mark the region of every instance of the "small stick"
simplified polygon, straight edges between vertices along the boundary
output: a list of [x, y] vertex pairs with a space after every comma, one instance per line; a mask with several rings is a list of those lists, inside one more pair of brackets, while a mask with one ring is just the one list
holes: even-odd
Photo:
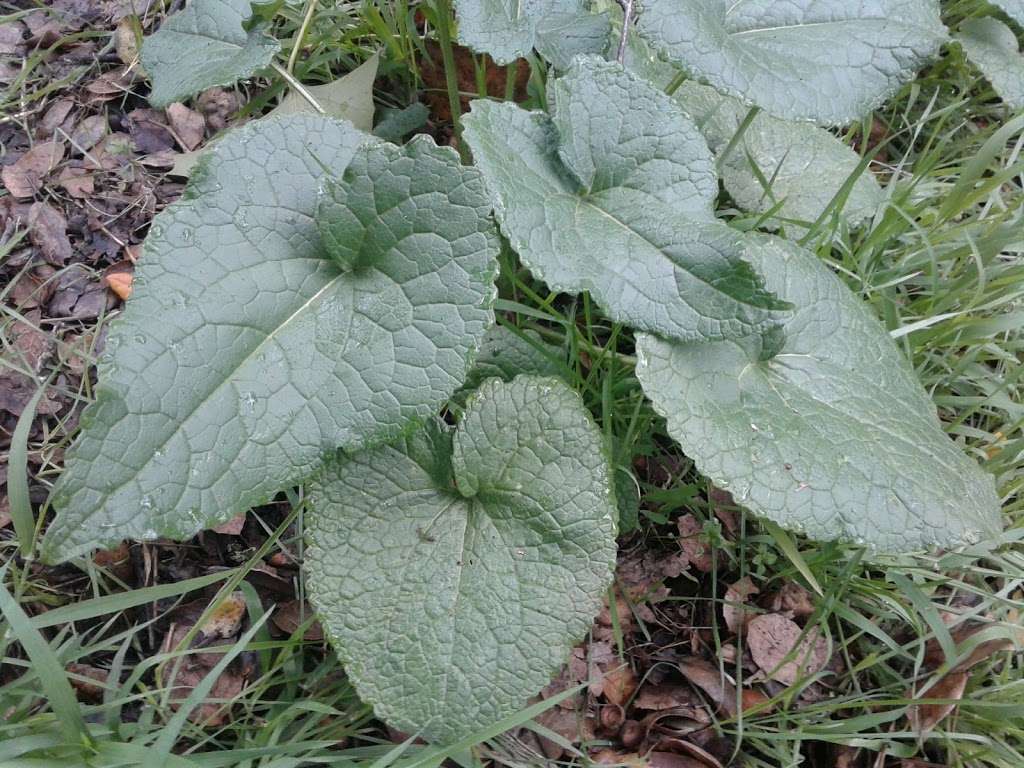
[[627, 41], [627, 37], [630, 23], [632, 19], [634, 4], [634, 0], [617, 0], [624, 13], [622, 29], [617, 54], [617, 59], [618, 63], [623, 64]]

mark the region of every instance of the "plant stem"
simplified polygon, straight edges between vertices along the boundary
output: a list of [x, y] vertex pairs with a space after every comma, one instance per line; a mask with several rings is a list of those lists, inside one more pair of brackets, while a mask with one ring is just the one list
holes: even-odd
[[623, 18], [622, 29], [616, 58], [619, 64], [624, 63], [624, 58], [627, 42], [629, 27], [632, 17], [634, 4], [634, 0], [618, 0], [619, 4], [623, 10]]
[[283, 77], [290, 87], [300, 94], [314, 109], [319, 115], [326, 115], [326, 112], [313, 96], [292, 74], [282, 67], [276, 62], [272, 62], [272, 67]]
[[505, 67], [505, 88], [504, 101], [514, 101], [515, 93], [516, 82], [518, 78], [518, 65], [514, 62], [509, 64]]
[[462, 140], [461, 109], [461, 104], [451, 38], [450, 22], [451, 18], [451, 5], [450, 0], [435, 0], [436, 25], [439, 44], [441, 48], [453, 127], [461, 159], [465, 163], [469, 164], [469, 156]]
[[294, 72], [294, 67], [296, 63], [298, 55], [303, 43], [319, 0], [308, 0], [306, 11], [302, 22], [297, 34], [295, 42], [287, 63], [286, 69], [290, 73]]

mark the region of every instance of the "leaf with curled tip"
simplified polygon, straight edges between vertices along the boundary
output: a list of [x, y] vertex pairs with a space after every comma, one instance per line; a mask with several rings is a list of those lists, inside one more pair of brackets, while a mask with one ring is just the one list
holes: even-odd
[[454, 432], [439, 421], [393, 445], [338, 458], [311, 487], [306, 564], [310, 571], [311, 596], [361, 698], [373, 704], [378, 715], [398, 729], [446, 744], [521, 710], [529, 696], [547, 684], [591, 624], [614, 573], [616, 550], [611, 470], [602, 449], [602, 436], [577, 395], [558, 379], [519, 376], [510, 383], [492, 378], [479, 386]]
[[[326, 454], [340, 447], [352, 450], [393, 439], [414, 422], [431, 416], [462, 383], [475, 351], [491, 323], [498, 244], [479, 173], [460, 164], [454, 152], [422, 137], [403, 148], [379, 142], [334, 119], [302, 115], [254, 121], [226, 135], [204, 154], [184, 196], [154, 219], [125, 313], [113, 324], [106, 359], [100, 363], [96, 403], [90, 406], [51, 499], [58, 513], [44, 540], [44, 556], [61, 560], [124, 538], [186, 537], [236, 516], [317, 470]], [[345, 209], [349, 238], [360, 243], [360, 262], [345, 270], [329, 258], [316, 226], [318, 189], [328, 171], [338, 177], [332, 201]]]
[[669, 433], [704, 474], [752, 511], [813, 538], [855, 540], [879, 551], [902, 552], [972, 543], [1000, 532], [1000, 510], [993, 479], [944, 434], [932, 403], [914, 373], [877, 319], [814, 255], [779, 238], [751, 235], [757, 241], [748, 256], [765, 275], [768, 287], [797, 308], [784, 329], [785, 341], [771, 360], [755, 360], [735, 342], [684, 344], [639, 334], [637, 376], [656, 410], [667, 418]]
[[579, 57], [566, 74], [548, 85], [553, 114], [525, 111], [512, 104], [476, 101], [464, 122], [464, 135], [485, 178], [499, 225], [524, 264], [553, 289], [575, 294], [588, 290], [614, 320], [669, 337], [684, 340], [735, 338], [767, 332], [787, 316], [788, 305], [763, 288], [761, 277], [741, 258], [742, 235], [713, 218], [713, 205], [718, 189], [713, 157], [695, 125], [672, 99], [618, 65], [590, 57]]

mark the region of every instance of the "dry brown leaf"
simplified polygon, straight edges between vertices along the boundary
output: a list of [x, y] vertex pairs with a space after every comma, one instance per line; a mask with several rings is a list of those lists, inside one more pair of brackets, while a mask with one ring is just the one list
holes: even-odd
[[228, 638], [236, 634], [239, 630], [246, 611], [246, 605], [243, 594], [239, 592], [234, 592], [223, 600], [214, 610], [201, 627], [202, 634], [207, 638]]
[[116, 547], [109, 549], [97, 551], [93, 556], [93, 561], [97, 566], [107, 569], [124, 582], [130, 582], [133, 572], [130, 557], [130, 545], [124, 541]]
[[122, 262], [106, 269], [103, 279], [106, 284], [117, 296], [123, 300], [127, 300], [131, 294], [132, 290], [133, 274], [130, 262]]
[[131, 66], [139, 61], [139, 48], [135, 28], [136, 22], [129, 16], [121, 19], [117, 24], [114, 32], [115, 50], [120, 60], [126, 65]]
[[943, 703], [920, 704], [911, 706], [908, 711], [908, 719], [913, 729], [923, 737], [929, 733], [940, 722], [955, 710], [959, 701], [963, 696], [969, 676], [967, 671], [954, 671], [945, 675], [931, 687], [916, 698], [949, 700]]
[[700, 524], [692, 514], [684, 514], [677, 519], [677, 526], [679, 533], [679, 543], [693, 567], [704, 573], [710, 573], [713, 568], [713, 563], [709, 546]]
[[[814, 626], [800, 640], [801, 628], [791, 620], [779, 614], [765, 614], [754, 617], [747, 624], [747, 645], [755, 662], [768, 677], [786, 685], [792, 685], [799, 679], [813, 674], [824, 668], [828, 661], [829, 654], [827, 641]], [[783, 662], [792, 651], [794, 655], [790, 660]]]
[[94, 703], [102, 701], [104, 689], [110, 672], [89, 665], [78, 663], [69, 663], [66, 668], [71, 685], [80, 700]]
[[624, 707], [638, 687], [638, 679], [629, 664], [622, 664], [607, 671], [604, 676], [602, 691], [606, 699], [613, 704]]
[[169, 105], [166, 110], [168, 121], [175, 137], [184, 151], [192, 151], [202, 142], [205, 134], [205, 121], [202, 115], [178, 102]]
[[697, 706], [699, 702], [689, 687], [681, 684], [664, 683], [656, 685], [648, 684], [643, 685], [633, 702], [634, 707], [641, 710], [658, 711], [670, 709], [682, 706]]
[[239, 535], [243, 530], [247, 515], [243, 513], [223, 523], [212, 528], [214, 532], [224, 535]]
[[70, 99], [60, 99], [52, 104], [47, 110], [39, 122], [37, 130], [37, 136], [41, 139], [47, 139], [53, 136], [57, 128], [68, 129], [65, 124], [70, 113], [74, 106], [74, 102]]
[[94, 179], [93, 175], [84, 169], [67, 167], [62, 170], [57, 180], [58, 184], [72, 197], [78, 199], [83, 199], [92, 196], [95, 191]]
[[749, 577], [743, 577], [728, 587], [725, 596], [725, 602], [722, 609], [725, 622], [729, 630], [735, 634], [739, 634], [748, 620], [756, 613], [746, 606], [748, 597], [759, 594], [759, 590]]
[[64, 143], [57, 141], [39, 142], [12, 164], [4, 167], [0, 175], [4, 185], [14, 197], [24, 198], [33, 196], [42, 188], [45, 178], [63, 159], [65, 151]]
[[787, 582], [773, 599], [772, 606], [773, 611], [782, 613], [791, 618], [805, 618], [813, 614], [815, 610], [812, 594], [795, 582]]
[[80, 122], [71, 135], [72, 147], [80, 152], [88, 151], [98, 143], [106, 134], [108, 130], [108, 122], [106, 114], [98, 114], [87, 117]]
[[689, 658], [678, 663], [678, 667], [684, 677], [703, 691], [710, 700], [730, 716], [734, 716], [737, 712], [737, 699], [735, 686], [723, 676], [719, 668], [699, 658]]
[[63, 215], [56, 208], [45, 202], [37, 202], [30, 207], [28, 219], [29, 239], [38, 249], [41, 256], [49, 263], [55, 266], [63, 266], [72, 255], [72, 249], [70, 241], [67, 235], [67, 222]]
[[[307, 622], [315, 614], [308, 604], [298, 600], [292, 600], [278, 605], [270, 619], [276, 627], [289, 636], [293, 635], [303, 623]], [[319, 621], [314, 621], [306, 629], [303, 636], [304, 640], [312, 642], [322, 641], [324, 637], [322, 628]]]

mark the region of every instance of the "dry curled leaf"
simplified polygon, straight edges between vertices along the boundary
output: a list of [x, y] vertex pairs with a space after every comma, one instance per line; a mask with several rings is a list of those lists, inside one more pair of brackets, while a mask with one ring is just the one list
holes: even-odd
[[38, 202], [32, 205], [29, 211], [28, 221], [29, 235], [31, 241], [37, 248], [44, 260], [55, 266], [63, 266], [72, 255], [72, 249], [70, 241], [67, 235], [67, 221], [59, 211], [48, 203]]
[[183, 150], [188, 151], [194, 150], [202, 142], [205, 132], [205, 120], [201, 114], [190, 109], [181, 103], [176, 102], [169, 105], [166, 109], [167, 118], [173, 133]]
[[611, 668], [605, 673], [602, 690], [605, 697], [611, 703], [621, 707], [625, 706], [637, 689], [638, 681], [635, 673], [627, 663]]
[[730, 631], [737, 634], [741, 632], [747, 621], [754, 615], [754, 611], [746, 606], [747, 598], [760, 592], [749, 577], [743, 577], [728, 587], [722, 609], [724, 619], [727, 626]]
[[770, 678], [786, 685], [793, 685], [798, 679], [818, 673], [827, 664], [829, 656], [828, 642], [815, 627], [811, 627], [801, 640], [801, 628], [794, 622], [778, 614], [764, 614], [751, 619], [747, 625], [747, 644], [755, 663]]
[[50, 141], [38, 143], [12, 164], [4, 167], [0, 175], [4, 185], [14, 197], [24, 198], [33, 196], [40, 190], [47, 175], [60, 163], [64, 156], [65, 148], [63, 142]]
[[944, 700], [934, 703], [912, 705], [908, 711], [908, 718], [913, 729], [923, 737], [936, 727], [939, 723], [955, 710], [965, 691], [969, 676], [967, 671], [954, 671], [945, 675], [923, 693], [919, 694], [916, 698]]

